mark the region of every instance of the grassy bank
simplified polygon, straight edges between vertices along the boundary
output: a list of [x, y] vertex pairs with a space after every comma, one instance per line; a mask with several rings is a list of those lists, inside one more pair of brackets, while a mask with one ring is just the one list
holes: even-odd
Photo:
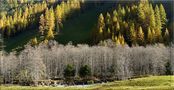
[[27, 87], [23, 86], [2, 86], [1, 85], [0, 90], [174, 90], [174, 76], [149, 76], [151, 77], [140, 78], [128, 80], [121, 81], [117, 81], [109, 83], [103, 84], [98, 84], [87, 86], [81, 87], [83, 86], [71, 86], [63, 87], [65, 86], [55, 87], [31, 87], [25, 86]]

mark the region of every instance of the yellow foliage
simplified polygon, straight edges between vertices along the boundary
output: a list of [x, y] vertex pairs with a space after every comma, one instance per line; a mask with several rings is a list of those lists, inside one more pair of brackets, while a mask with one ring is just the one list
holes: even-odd
[[38, 41], [37, 43], [37, 38], [36, 37], [32, 39], [31, 42], [32, 45], [37, 45]]
[[103, 31], [101, 27], [100, 26], [99, 33], [102, 34], [103, 32]]

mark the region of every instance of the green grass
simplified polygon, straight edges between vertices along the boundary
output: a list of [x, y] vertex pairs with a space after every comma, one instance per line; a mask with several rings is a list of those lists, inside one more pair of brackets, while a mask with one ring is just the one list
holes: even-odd
[[114, 82], [104, 85], [102, 85], [102, 88], [105, 89], [115, 89], [113, 90], [117, 89], [119, 90], [120, 89], [124, 89], [139, 90], [141, 89], [146, 90], [174, 90], [174, 76], [151, 76], [149, 77], [141, 78], [129, 80], [123, 81], [118, 81]]
[[18, 50], [23, 49], [24, 45], [25, 45], [33, 38], [37, 35], [36, 31], [37, 33], [37, 30], [27, 30], [22, 32], [21, 33], [14, 37], [11, 37], [7, 39], [4, 39], [5, 49], [7, 52], [12, 51], [16, 49]]
[[5, 86], [1, 86], [0, 89], [1, 90], [174, 90], [174, 76], [149, 76], [149, 77], [133, 79], [130, 80], [118, 81], [102, 84], [97, 84], [85, 87], [68, 86], [66, 87], [28, 87], [22, 86], [24, 87], [20, 86], [8, 86], [10, 87]]
[[72, 41], [74, 43], [83, 43], [89, 40], [91, 35], [91, 31], [95, 24], [97, 19], [97, 15], [96, 10], [91, 10], [93, 11], [88, 11], [82, 14], [76, 18], [74, 18], [70, 20], [69, 20], [65, 23], [64, 24], [63, 29], [60, 31], [62, 31], [56, 38], [57, 41], [64, 44], [69, 43], [67, 42]]

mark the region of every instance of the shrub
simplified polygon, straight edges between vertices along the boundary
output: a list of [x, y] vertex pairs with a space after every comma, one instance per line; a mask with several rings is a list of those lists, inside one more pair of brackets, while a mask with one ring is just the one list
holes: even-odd
[[68, 64], [64, 70], [64, 77], [67, 78], [74, 77], [75, 75], [75, 70], [73, 66], [69, 64]]
[[85, 78], [83, 77], [91, 76], [91, 68], [87, 65], [85, 65], [81, 67], [79, 71], [79, 73], [80, 77]]
[[3, 76], [0, 75], [0, 85], [3, 84]]
[[21, 70], [17, 76], [18, 77], [16, 77], [19, 82], [20, 85], [26, 85], [24, 86], [28, 85], [27, 86], [31, 84], [33, 81], [31, 77], [31, 76], [27, 70]]
[[94, 84], [94, 81], [93, 80], [89, 80], [88, 82], [87, 80], [87, 84]]
[[172, 73], [171, 62], [168, 61], [165, 66], [166, 68], [166, 75], [172, 75]]

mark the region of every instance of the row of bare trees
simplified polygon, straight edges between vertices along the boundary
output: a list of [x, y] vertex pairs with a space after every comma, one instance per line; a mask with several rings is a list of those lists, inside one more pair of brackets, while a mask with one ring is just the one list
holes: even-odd
[[110, 77], [111, 78], [122, 79], [126, 79], [130, 78], [134, 76], [147, 75], [160, 75], [165, 74], [167, 70], [166, 63], [168, 62], [172, 62], [172, 55], [174, 55], [174, 52], [172, 52], [173, 47], [166, 47], [161, 44], [151, 46], [143, 47], [138, 47], [119, 46], [113, 47], [107, 45], [112, 45], [112, 42], [108, 43], [104, 46], [99, 45], [97, 46], [80, 45], [74, 46], [70, 44], [66, 45], [66, 46], [58, 44], [52, 40], [48, 45], [41, 44], [35, 47], [30, 47], [32, 46], [27, 45], [25, 49], [19, 53], [14, 52], [7, 54], [4, 53], [1, 59], [0, 70], [1, 70], [0, 74], [1, 82], [6, 83], [14, 83], [18, 82], [19, 83], [23, 81], [27, 81], [29, 82], [35, 80], [44, 80], [52, 78], [64, 78], [64, 70], [68, 64], [73, 65], [75, 69], [75, 76], [79, 76], [79, 71], [80, 67], [84, 65], [88, 65], [91, 69], [91, 75], [101, 79]]

